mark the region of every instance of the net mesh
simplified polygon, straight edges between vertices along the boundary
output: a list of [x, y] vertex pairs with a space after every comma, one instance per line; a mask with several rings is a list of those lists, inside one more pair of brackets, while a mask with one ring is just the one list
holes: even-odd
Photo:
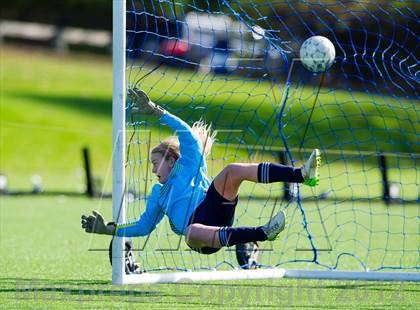
[[[313, 148], [319, 148], [323, 155], [320, 185], [313, 189], [292, 184], [264, 184], [242, 183], [233, 226], [258, 226], [267, 223], [273, 211], [285, 208], [288, 218], [286, 229], [275, 242], [261, 242], [259, 260], [260, 266], [280, 266], [290, 268], [357, 270], [418, 270], [420, 266], [420, 217], [419, 122], [418, 7], [414, 2], [388, 1], [140, 1], [129, 0], [127, 4], [127, 71], [128, 87], [136, 86], [148, 93], [152, 100], [190, 124], [202, 118], [217, 130], [217, 142], [207, 160], [211, 180], [228, 164], [235, 162], [282, 162], [299, 167], [308, 157]], [[134, 239], [139, 262], [145, 270], [198, 270], [238, 268], [234, 248], [225, 248], [213, 255], [201, 255], [190, 250], [182, 238], [172, 232], [166, 217], [149, 236]], [[127, 110], [127, 159], [126, 164], [127, 220], [136, 220], [145, 209], [148, 194], [156, 180], [149, 163], [150, 149], [173, 132], [152, 118], [132, 116]], [[337, 55], [334, 65], [325, 73], [316, 75], [305, 70], [298, 59], [299, 49], [304, 40], [313, 35], [323, 35], [333, 42]]]

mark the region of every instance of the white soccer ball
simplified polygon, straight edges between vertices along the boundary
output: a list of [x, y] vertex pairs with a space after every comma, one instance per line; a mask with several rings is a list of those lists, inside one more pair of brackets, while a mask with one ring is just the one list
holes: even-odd
[[328, 38], [321, 36], [313, 36], [305, 40], [300, 49], [300, 58], [303, 65], [306, 69], [312, 72], [316, 73], [323, 72], [329, 69], [333, 63], [335, 58], [335, 49], [333, 44]]

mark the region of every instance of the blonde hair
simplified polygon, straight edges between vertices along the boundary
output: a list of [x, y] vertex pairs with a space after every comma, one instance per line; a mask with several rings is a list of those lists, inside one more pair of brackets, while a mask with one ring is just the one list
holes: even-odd
[[201, 144], [203, 151], [204, 157], [207, 157], [210, 153], [213, 145], [216, 139], [215, 140], [216, 134], [216, 132], [212, 131], [211, 124], [207, 124], [201, 119], [198, 121], [194, 122], [193, 126], [192, 127], [192, 131], [198, 138]]
[[[207, 124], [201, 119], [192, 125], [191, 129], [193, 133], [198, 139], [202, 148], [204, 157], [206, 157], [210, 154], [214, 141], [215, 143], [216, 132], [213, 132], [211, 128], [211, 124]], [[169, 159], [171, 157], [177, 160], [180, 156], [180, 146], [179, 142], [178, 137], [174, 136], [170, 136], [160, 143], [159, 145], [152, 149], [152, 153], [158, 153], [162, 155], [165, 159]]]

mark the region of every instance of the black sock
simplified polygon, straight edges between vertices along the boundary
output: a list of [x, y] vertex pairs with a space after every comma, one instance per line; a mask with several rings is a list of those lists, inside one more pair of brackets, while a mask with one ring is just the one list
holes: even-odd
[[267, 240], [267, 236], [262, 229], [262, 227], [230, 227], [226, 226], [220, 228], [219, 233], [219, 238], [221, 246], [232, 246], [238, 244], [246, 243], [254, 241], [263, 241]]
[[301, 168], [297, 168], [273, 163], [260, 163], [258, 166], [258, 182], [261, 183], [286, 182], [301, 183], [305, 182], [302, 176]]

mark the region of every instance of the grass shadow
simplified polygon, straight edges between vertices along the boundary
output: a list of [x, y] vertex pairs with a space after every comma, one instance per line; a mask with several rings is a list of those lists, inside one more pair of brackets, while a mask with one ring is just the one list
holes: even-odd
[[68, 296], [81, 297], [85, 300], [89, 300], [89, 296], [93, 300], [99, 296], [108, 297], [130, 298], [143, 297], [167, 297], [172, 295], [156, 289], [156, 286], [142, 286], [139, 290], [139, 287], [127, 286], [120, 286], [117, 288], [113, 287], [110, 281], [102, 280], [57, 279], [36, 278], [0, 278], [0, 293], [14, 293], [18, 299], [42, 299], [46, 296], [59, 296], [64, 295]]
[[49, 104], [57, 106], [60, 106], [71, 109], [76, 110], [81, 113], [90, 113], [98, 116], [107, 117], [111, 118], [112, 114], [112, 99], [100, 98], [96, 97], [92, 98], [88, 97], [73, 95], [63, 96], [65, 95], [53, 95], [55, 94], [48, 95], [32, 93], [21, 93], [23, 92], [15, 93], [10, 94], [18, 98], [39, 102], [45, 104]]
[[61, 285], [65, 283], [65, 284], [70, 285], [106, 285], [110, 284], [110, 281], [104, 280], [93, 280], [71, 279], [58, 279], [36, 278], [16, 278], [4, 277], [0, 277], [0, 285], [4, 283], [34, 283], [38, 284], [47, 283], [50, 285], [56, 284]]
[[[305, 139], [305, 147], [309, 147], [353, 149], [353, 144], [357, 142], [360, 149], [372, 151], [372, 142], [379, 150], [392, 152], [396, 151], [414, 152], [417, 148], [414, 123], [416, 119], [415, 110], [407, 107], [405, 118], [395, 116], [395, 112], [387, 106], [382, 106], [380, 112], [373, 102], [363, 105], [363, 110], [357, 105], [352, 105], [348, 103], [341, 106], [332, 103], [315, 110], [308, 135]], [[185, 97], [167, 97], [163, 96], [157, 102], [174, 114], [189, 122], [203, 118], [206, 122], [213, 123], [215, 129], [223, 131], [217, 136], [220, 143], [241, 143], [247, 145], [283, 146], [278, 128], [279, 122], [272, 106], [266, 103], [264, 98], [255, 98], [241, 102], [230, 101], [223, 97], [207, 97], [200, 100], [195, 100]], [[62, 95], [12, 92], [15, 97], [73, 109], [81, 113], [88, 113], [98, 116], [112, 118], [112, 99], [104, 97], [92, 97], [73, 95]], [[299, 146], [310, 112], [306, 106], [297, 106], [287, 113], [283, 121], [283, 128], [289, 147], [295, 147]], [[140, 120], [152, 125], [156, 120], [141, 118]], [[243, 130], [238, 134], [237, 129]]]

